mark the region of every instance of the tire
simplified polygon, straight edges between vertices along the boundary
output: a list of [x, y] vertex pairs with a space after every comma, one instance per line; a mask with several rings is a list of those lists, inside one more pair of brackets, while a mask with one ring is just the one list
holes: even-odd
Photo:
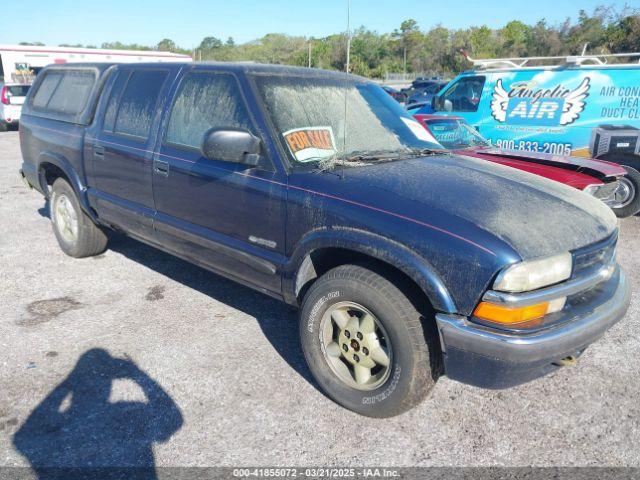
[[[300, 312], [300, 334], [303, 352], [313, 376], [327, 395], [345, 408], [369, 417], [391, 417], [407, 411], [425, 399], [434, 386], [440, 371], [441, 354], [436, 329], [425, 335], [420, 314], [406, 295], [386, 277], [364, 267], [356, 265], [345, 265], [334, 268], [320, 277], [306, 293]], [[376, 366], [358, 377], [356, 367], [366, 372], [373, 359]], [[368, 314], [372, 315], [376, 326], [372, 335], [371, 320], [364, 321]], [[380, 347], [386, 354], [386, 365]]]
[[55, 236], [63, 252], [72, 257], [80, 258], [98, 255], [106, 249], [107, 239], [106, 233], [89, 218], [81, 208], [75, 192], [68, 182], [62, 178], [58, 178], [53, 183], [50, 202], [51, 208], [51, 218]]
[[624, 205], [620, 207], [612, 207], [612, 209], [618, 218], [624, 218], [632, 216], [636, 214], [640, 211], [640, 172], [634, 168], [626, 165], [622, 165], [628, 172], [621, 181], [626, 182], [626, 187], [627, 191], [630, 191], [630, 197]]

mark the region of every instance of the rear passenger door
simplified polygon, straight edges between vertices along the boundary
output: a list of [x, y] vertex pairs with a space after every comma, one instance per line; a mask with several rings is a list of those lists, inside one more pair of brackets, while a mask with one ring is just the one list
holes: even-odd
[[156, 138], [157, 127], [161, 116], [162, 100], [168, 86], [169, 70], [155, 68], [131, 67], [117, 70], [108, 95], [108, 100], [101, 112], [103, 116], [93, 140], [91, 151], [97, 208], [100, 218], [131, 233], [149, 239], [153, 239], [153, 217], [155, 212], [152, 188], [152, 170], [153, 148]]
[[278, 175], [265, 152], [258, 167], [203, 158], [200, 149], [205, 132], [211, 128], [243, 128], [260, 137], [259, 132], [248, 108], [236, 77], [230, 73], [195, 70], [186, 74], [181, 81], [164, 125], [164, 131], [154, 169], [154, 198], [157, 211], [155, 225], [159, 239], [178, 253], [259, 288], [273, 292], [280, 292], [279, 268], [283, 261], [286, 181]]

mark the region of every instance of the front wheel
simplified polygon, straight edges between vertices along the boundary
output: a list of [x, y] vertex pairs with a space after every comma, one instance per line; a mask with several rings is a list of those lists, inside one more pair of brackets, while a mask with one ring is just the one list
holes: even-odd
[[618, 218], [625, 218], [634, 215], [640, 211], [640, 172], [631, 167], [623, 165], [628, 174], [618, 179], [618, 186], [611, 196], [607, 203], [614, 212]]
[[78, 258], [93, 256], [103, 252], [107, 244], [107, 237], [104, 231], [93, 222], [82, 210], [73, 188], [64, 178], [58, 178], [53, 182], [51, 194], [51, 218], [55, 235], [61, 248], [67, 255]]
[[315, 282], [305, 296], [301, 310], [300, 331], [303, 350], [312, 374], [328, 396], [343, 406], [360, 414], [373, 417], [389, 417], [405, 412], [423, 400], [433, 388], [439, 372], [439, 355], [437, 333], [430, 332], [426, 337], [421, 322], [421, 316], [407, 296], [393, 283], [382, 275], [357, 265], [345, 265], [330, 270]]

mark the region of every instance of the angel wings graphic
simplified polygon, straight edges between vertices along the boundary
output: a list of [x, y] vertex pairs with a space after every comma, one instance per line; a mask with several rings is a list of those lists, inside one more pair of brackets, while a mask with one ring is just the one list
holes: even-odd
[[[585, 99], [589, 96], [590, 78], [586, 77], [575, 90], [572, 90], [564, 99], [563, 109], [560, 118], [559, 125], [566, 125], [574, 122], [585, 108]], [[502, 79], [498, 79], [495, 86], [492, 96], [491, 107], [492, 116], [499, 122], [505, 122], [508, 103], [510, 99], [508, 93], [503, 86]]]
[[562, 114], [560, 120], [560, 125], [566, 125], [574, 122], [585, 108], [585, 99], [587, 98], [590, 85], [590, 78], [586, 77], [576, 89], [571, 92], [566, 96]]
[[491, 107], [492, 116], [499, 122], [506, 122], [506, 116], [507, 108], [509, 100], [508, 92], [503, 88], [502, 79], [498, 79], [494, 88], [494, 92], [492, 96]]

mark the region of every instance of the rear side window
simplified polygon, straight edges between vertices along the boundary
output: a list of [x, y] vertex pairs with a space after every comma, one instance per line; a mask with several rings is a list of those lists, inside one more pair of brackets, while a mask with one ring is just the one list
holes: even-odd
[[252, 130], [251, 122], [245, 105], [234, 77], [228, 74], [192, 73], [186, 76], [175, 99], [171, 112], [166, 137], [166, 143], [195, 148], [200, 148], [205, 132], [211, 128], [237, 127]]
[[62, 115], [71, 119], [75, 117], [82, 112], [85, 108], [95, 82], [95, 74], [91, 72], [65, 71], [67, 72], [52, 72], [47, 74], [40, 84], [31, 104], [35, 109], [44, 110]]
[[39, 109], [45, 109], [53, 93], [59, 84], [62, 77], [62, 73], [48, 73], [41, 82], [32, 101], [33, 107]]
[[[148, 137], [151, 125], [153, 121], [159, 94], [167, 76], [168, 71], [132, 71], [126, 80], [125, 86], [121, 71], [112, 90], [112, 94], [105, 115], [105, 129], [112, 128], [114, 133], [144, 138]], [[120, 94], [116, 91], [120, 88], [125, 87]], [[111, 103], [117, 101], [117, 107]]]
[[129, 78], [131, 72], [127, 71], [119, 71], [114, 81], [110, 94], [109, 100], [106, 108], [103, 125], [103, 130], [112, 133], [114, 129], [116, 116], [117, 115], [120, 98]]
[[82, 112], [85, 107], [95, 81], [95, 74], [88, 72], [69, 72], [63, 76], [57, 87], [53, 93], [46, 107], [49, 110], [67, 115], [74, 116]]

